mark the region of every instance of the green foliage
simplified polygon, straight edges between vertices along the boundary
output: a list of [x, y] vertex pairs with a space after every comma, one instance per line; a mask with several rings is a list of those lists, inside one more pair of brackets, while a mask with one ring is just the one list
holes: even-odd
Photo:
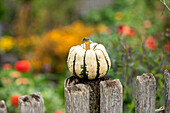
[[142, 40], [142, 37], [136, 37], [132, 38], [126, 37], [122, 37], [118, 35], [114, 32], [110, 33], [112, 34], [103, 34], [95, 35], [90, 37], [94, 42], [98, 42], [98, 43], [102, 42], [105, 46], [106, 47], [110, 57], [112, 61], [112, 68], [107, 75], [108, 76], [114, 79], [119, 78], [123, 86], [124, 90], [123, 92], [124, 106], [124, 112], [128, 112], [130, 113], [134, 112], [135, 92], [135, 82], [136, 76], [141, 75], [144, 73], [153, 73], [156, 78], [157, 82], [156, 108], [157, 107], [158, 108], [163, 105], [164, 101], [163, 94], [163, 86], [164, 88], [163, 79], [163, 70], [168, 69], [170, 60], [169, 57], [170, 54], [164, 50], [164, 46], [162, 42], [164, 42], [163, 38], [160, 38], [156, 41], [162, 44], [155, 50], [150, 50], [146, 48], [145, 44]]
[[[170, 25], [169, 20], [169, 11], [163, 9], [163, 5], [159, 1], [145, 0], [141, 1], [131, 0], [120, 0], [122, 1], [116, 0], [112, 6], [97, 10], [90, 11], [85, 18], [82, 18], [83, 21], [94, 24], [103, 23], [111, 28], [108, 32], [91, 36], [90, 39], [95, 42], [103, 43], [107, 50], [112, 61], [112, 67], [107, 76], [108, 76], [114, 79], [120, 79], [124, 89], [123, 93], [124, 107], [124, 113], [133, 113], [135, 109], [134, 110], [135, 104], [135, 82], [136, 76], [140, 75], [144, 73], [153, 73], [156, 78], [157, 82], [156, 105], [156, 109], [164, 105], [163, 90], [164, 85], [163, 82], [164, 78], [163, 77], [163, 71], [170, 68], [169, 61], [170, 54], [165, 48], [167, 42], [170, 42], [169, 31], [170, 30], [165, 27]], [[135, 30], [136, 34], [131, 38], [126, 35], [127, 29], [118, 28], [121, 26], [129, 26]], [[155, 46], [154, 50], [147, 48], [147, 44], [146, 40], [150, 37], [148, 36], [153, 36], [153, 44], [155, 41]], [[122, 30], [122, 34], [118, 34], [118, 30]], [[166, 28], [168, 30], [163, 30]]]
[[[143, 22], [146, 20], [150, 20], [154, 29], [147, 29], [146, 31], [148, 35], [152, 35], [152, 34], [161, 30], [164, 30], [162, 29], [166, 23], [166, 26], [170, 25], [169, 21], [168, 23], [169, 13], [170, 13], [168, 10], [164, 10], [163, 7], [159, 1], [144, 0], [140, 1], [132, 0], [120, 0], [122, 1], [116, 0], [113, 5], [109, 7], [105, 7], [101, 9], [97, 10], [93, 10], [89, 12], [86, 16], [86, 17], [81, 18], [83, 21], [96, 24], [99, 23], [103, 23], [107, 25], [112, 27], [118, 24], [125, 24], [135, 28], [139, 30], [141, 29], [141, 26], [143, 26]], [[116, 13], [118, 12], [122, 13], [122, 17], [121, 19], [117, 19], [116, 17]], [[161, 19], [166, 19], [166, 22], [162, 22], [163, 20]]]
[[1, 0], [0, 3], [0, 19], [2, 19], [4, 15], [5, 11], [4, 4], [4, 0]]
[[[42, 95], [44, 100], [45, 112], [53, 113], [54, 112], [57, 110], [61, 110], [64, 111], [64, 101], [63, 94], [63, 90], [60, 89], [63, 89], [59, 87], [63, 86], [63, 79], [61, 84], [56, 85], [56, 82], [53, 82], [48, 79], [47, 78], [44, 74], [42, 75], [40, 74], [35, 76], [30, 73], [22, 73], [20, 77], [23, 78], [23, 77], [27, 79], [30, 82], [27, 84], [18, 84], [17, 82], [18, 78], [12, 78], [12, 72], [16, 71], [13, 69], [10, 70], [0, 70], [0, 96], [0, 100], [5, 100], [7, 107], [9, 113], [14, 113], [14, 111], [17, 113], [17, 107], [12, 106], [10, 99], [10, 97], [14, 94], [24, 95], [31, 94], [36, 92], [40, 92]], [[8, 80], [8, 82], [4, 82], [4, 80]]]
[[[3, 34], [22, 35], [27, 35], [41, 33], [48, 30], [53, 28], [57, 26], [58, 25], [63, 25], [69, 23], [73, 16], [72, 16], [74, 13], [74, 6], [76, 2], [76, 0], [48, 0], [50, 1], [46, 0], [0, 0], [0, 23], [2, 20], [2, 24], [4, 24], [9, 27], [5, 28], [5, 33]], [[18, 30], [17, 32], [18, 28], [20, 33], [22, 30], [22, 34], [17, 34]]]

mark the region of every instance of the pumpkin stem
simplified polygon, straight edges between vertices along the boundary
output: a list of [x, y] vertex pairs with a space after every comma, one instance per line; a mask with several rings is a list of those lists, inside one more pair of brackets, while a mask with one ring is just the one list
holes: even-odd
[[84, 38], [82, 42], [85, 42], [85, 48], [86, 50], [90, 49], [90, 39], [86, 38]]

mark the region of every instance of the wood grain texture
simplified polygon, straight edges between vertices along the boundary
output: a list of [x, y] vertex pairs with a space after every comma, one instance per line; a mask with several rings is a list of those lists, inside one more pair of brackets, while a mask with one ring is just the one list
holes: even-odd
[[19, 102], [18, 113], [44, 113], [44, 101], [40, 93], [33, 93], [35, 94], [26, 95], [19, 98]]
[[[112, 82], [109, 82], [110, 79], [111, 81], [111, 78], [106, 77], [98, 78], [100, 79], [90, 80], [78, 79], [77, 77], [71, 76], [71, 77], [65, 80], [65, 85], [64, 83], [65, 91], [65, 109], [66, 113], [103, 113], [101, 112], [100, 111], [100, 83], [103, 81], [108, 81], [107, 84], [107, 86], [112, 88]], [[116, 81], [115, 85], [117, 83]], [[111, 102], [113, 101], [108, 101]], [[102, 83], [104, 84], [106, 83]], [[106, 85], [102, 85], [104, 86]], [[106, 95], [108, 95], [107, 93]]]
[[101, 81], [100, 84], [100, 113], [122, 113], [123, 105], [123, 98], [122, 93], [123, 95], [123, 89], [121, 84], [119, 80], [117, 79], [113, 80]]
[[65, 113], [88, 113], [90, 112], [89, 103], [89, 98], [90, 94], [89, 91], [89, 87], [83, 84], [76, 84], [78, 85], [66, 86], [65, 89]]
[[154, 76], [152, 75], [154, 74], [146, 73], [148, 74], [144, 74], [140, 76], [137, 76], [136, 83], [136, 91], [135, 106], [135, 113], [155, 113], [155, 102], [156, 86], [156, 81]]
[[170, 69], [168, 69], [164, 71], [164, 87], [165, 89], [164, 88], [165, 92], [165, 113], [170, 113]]
[[0, 113], [7, 113], [7, 111], [5, 103], [2, 99], [0, 102]]

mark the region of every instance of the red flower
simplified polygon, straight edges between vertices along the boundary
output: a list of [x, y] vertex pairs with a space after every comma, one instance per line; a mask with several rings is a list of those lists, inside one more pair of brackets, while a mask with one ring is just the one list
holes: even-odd
[[26, 60], [21, 60], [23, 61], [19, 61], [15, 63], [15, 69], [22, 72], [29, 72], [31, 70], [31, 66], [30, 62]]
[[10, 99], [12, 105], [16, 107], [18, 106], [18, 100], [21, 95], [15, 94], [17, 95], [12, 95]]
[[123, 34], [125, 36], [134, 37], [136, 33], [135, 34], [135, 30], [126, 25], [122, 25], [120, 26], [119, 26], [118, 30], [118, 34]]
[[155, 50], [157, 48], [157, 44], [155, 40], [152, 36], [150, 36], [146, 39], [145, 44], [146, 44], [146, 48], [150, 49], [151, 50]]
[[167, 42], [165, 45], [165, 49], [169, 54], [170, 52], [170, 42]]
[[53, 113], [64, 113], [61, 111], [56, 111]]

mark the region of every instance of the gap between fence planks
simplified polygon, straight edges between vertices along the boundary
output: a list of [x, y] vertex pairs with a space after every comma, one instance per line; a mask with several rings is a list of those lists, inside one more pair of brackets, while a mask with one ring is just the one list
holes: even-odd
[[6, 106], [4, 101], [2, 101], [4, 100], [0, 101], [0, 113], [7, 113], [7, 111]]

